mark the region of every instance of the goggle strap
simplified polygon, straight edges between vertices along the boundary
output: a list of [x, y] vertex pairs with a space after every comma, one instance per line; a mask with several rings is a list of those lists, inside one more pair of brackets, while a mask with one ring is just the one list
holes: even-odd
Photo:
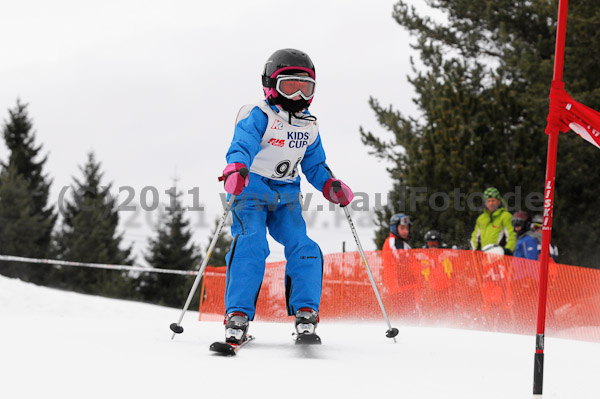
[[264, 87], [272, 88], [276, 88], [277, 78], [271, 78], [267, 76], [262, 76], [262, 82]]
[[[264, 87], [272, 88], [276, 88], [278, 77], [273, 78], [266, 76], [263, 75], [262, 78], [262, 82]], [[293, 80], [295, 79], [291, 78], [287, 80]], [[304, 80], [302, 79], [297, 79], [300, 80]], [[314, 82], [314, 78], [312, 81]]]

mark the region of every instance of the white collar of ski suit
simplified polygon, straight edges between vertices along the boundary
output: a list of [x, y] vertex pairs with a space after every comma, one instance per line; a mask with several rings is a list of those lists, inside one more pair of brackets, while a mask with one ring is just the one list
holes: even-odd
[[261, 148], [254, 158], [250, 171], [267, 178], [280, 181], [293, 182], [297, 180], [298, 174], [298, 166], [304, 157], [307, 148], [317, 140], [319, 130], [316, 121], [300, 119], [292, 117], [292, 125], [288, 122], [289, 114], [278, 107], [279, 112], [274, 111], [265, 101], [244, 106], [239, 112], [236, 124], [249, 116], [253, 108], [259, 107], [268, 118], [267, 126], [260, 143]]
[[410, 245], [406, 241], [398, 239], [397, 238], [392, 236], [391, 238], [390, 236], [389, 244], [391, 249], [396, 250], [396, 241], [397, 241], [402, 244], [403, 248], [401, 249], [412, 249]]

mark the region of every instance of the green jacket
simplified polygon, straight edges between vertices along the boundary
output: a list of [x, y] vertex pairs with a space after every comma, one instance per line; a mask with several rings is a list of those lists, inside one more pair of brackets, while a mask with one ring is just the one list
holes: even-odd
[[481, 215], [477, 218], [475, 228], [472, 234], [471, 243], [473, 249], [480, 249], [489, 244], [493, 244], [502, 246], [514, 252], [517, 240], [512, 224], [512, 214], [502, 207], [499, 207], [492, 215], [486, 208]]

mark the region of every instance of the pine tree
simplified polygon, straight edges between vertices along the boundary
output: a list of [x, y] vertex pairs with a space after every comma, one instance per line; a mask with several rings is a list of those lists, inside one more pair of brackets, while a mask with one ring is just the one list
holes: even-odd
[[[0, 248], [3, 255], [28, 256], [37, 252], [40, 238], [44, 233], [44, 225], [50, 222], [40, 215], [33, 212], [34, 205], [32, 197], [27, 184], [24, 180], [22, 175], [18, 174], [14, 165], [2, 170], [0, 177], [2, 183], [0, 187]], [[41, 279], [42, 271], [46, 276], [48, 269], [42, 266], [13, 262], [0, 262], [0, 274], [10, 277], [38, 283]]]
[[[370, 103], [381, 125], [392, 133], [391, 139], [378, 137], [361, 129], [363, 141], [377, 157], [391, 161], [390, 175], [394, 182], [393, 200], [388, 208], [378, 214], [380, 227], [375, 240], [381, 246], [390, 214], [403, 208], [416, 219], [415, 231], [417, 238], [432, 227], [440, 230], [449, 243], [466, 246], [478, 211], [468, 207], [464, 197], [455, 201], [452, 192], [456, 189], [466, 196], [482, 191], [487, 186], [496, 186], [502, 193], [521, 191], [523, 197], [532, 192], [543, 193], [547, 142], [544, 132], [548, 110], [548, 96], [552, 73], [556, 25], [557, 3], [543, 0], [484, 0], [476, 2], [457, 0], [435, 0], [426, 3], [447, 16], [443, 23], [422, 15], [401, 0], [394, 7], [393, 18], [417, 38], [413, 47], [418, 51], [422, 66], [413, 65], [413, 74], [409, 79], [415, 90], [419, 115], [406, 115], [371, 98]], [[586, 265], [600, 265], [600, 253], [593, 241], [600, 226], [592, 205], [600, 193], [595, 181], [600, 173], [600, 152], [570, 133], [560, 137], [557, 176], [554, 239], [561, 250], [561, 262]], [[564, 80], [571, 95], [592, 108], [600, 109], [600, 71], [597, 67], [600, 53], [591, 50], [600, 20], [593, 1], [580, 0], [570, 3]], [[408, 187], [426, 188], [428, 197], [437, 192], [450, 194], [446, 210], [435, 210], [428, 201], [419, 202], [411, 209]], [[509, 201], [510, 210], [525, 208], [525, 203], [513, 204]]]
[[[3, 124], [3, 137], [10, 152], [8, 161], [1, 164], [2, 172], [0, 179], [0, 186], [9, 185], [4, 191], [6, 195], [19, 193], [18, 197], [27, 203], [28, 215], [24, 214], [22, 210], [17, 212], [6, 209], [0, 210], [4, 217], [0, 222], [4, 225], [3, 230], [21, 231], [25, 225], [28, 232], [27, 236], [7, 236], [2, 239], [4, 243], [2, 251], [5, 255], [10, 251], [16, 251], [12, 255], [38, 258], [47, 256], [50, 250], [51, 236], [57, 217], [52, 206], [48, 206], [48, 198], [51, 180], [42, 172], [47, 160], [47, 156], [39, 159], [42, 147], [35, 144], [35, 133], [32, 129], [33, 125], [27, 111], [27, 104], [22, 104], [18, 99], [16, 107], [9, 111], [10, 119]], [[48, 269], [43, 267], [22, 265], [18, 277], [28, 281], [42, 283], [46, 281]], [[14, 199], [6, 199], [0, 201], [0, 207], [7, 206], [15, 206]], [[23, 188], [27, 193], [28, 199], [24, 198]], [[8, 242], [12, 239], [18, 242]]]
[[[119, 216], [115, 206], [115, 201], [110, 194], [111, 185], [102, 185], [103, 175], [100, 171], [101, 164], [97, 162], [93, 153], [89, 153], [87, 163], [80, 169], [84, 178], [80, 180], [74, 178], [72, 201], [66, 201], [62, 210], [63, 223], [55, 238], [59, 258], [64, 260], [121, 265], [132, 265], [131, 248], [121, 249], [123, 235], [118, 233]], [[62, 288], [88, 293], [114, 297], [127, 298], [133, 296], [135, 282], [124, 272], [110, 270], [73, 267], [66, 267], [58, 271], [58, 284]]]
[[[166, 207], [166, 212], [156, 228], [156, 238], [150, 239], [148, 250], [145, 256], [146, 261], [154, 268], [177, 270], [195, 270], [200, 260], [199, 249], [191, 240], [192, 236], [188, 221], [185, 217], [184, 209], [181, 202], [182, 193], [178, 192], [170, 202], [170, 206]], [[180, 307], [184, 304], [194, 279], [189, 276], [165, 274], [161, 273], [145, 273], [140, 279], [140, 290], [143, 300], [162, 305], [174, 307]], [[199, 305], [197, 300], [190, 305], [193, 307]]]

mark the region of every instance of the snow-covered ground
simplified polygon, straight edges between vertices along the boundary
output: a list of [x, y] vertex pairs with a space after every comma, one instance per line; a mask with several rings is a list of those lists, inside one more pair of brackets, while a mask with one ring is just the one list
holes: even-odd
[[[220, 322], [198, 322], [198, 312], [188, 312], [184, 321], [185, 332], [172, 340], [168, 326], [179, 317], [180, 310], [59, 291], [0, 277], [0, 398], [128, 398], [237, 398], [487, 398], [531, 398], [534, 337], [436, 328], [420, 328], [395, 325], [401, 330], [397, 344], [385, 337], [386, 323], [322, 322], [318, 328], [324, 344], [318, 347], [297, 348], [291, 340], [292, 323], [278, 324], [255, 321], [250, 332], [258, 338], [233, 358], [218, 357], [207, 350], [210, 342], [222, 338], [223, 328]], [[600, 344], [566, 340], [547, 337], [544, 398], [594, 398], [600, 396]]]

